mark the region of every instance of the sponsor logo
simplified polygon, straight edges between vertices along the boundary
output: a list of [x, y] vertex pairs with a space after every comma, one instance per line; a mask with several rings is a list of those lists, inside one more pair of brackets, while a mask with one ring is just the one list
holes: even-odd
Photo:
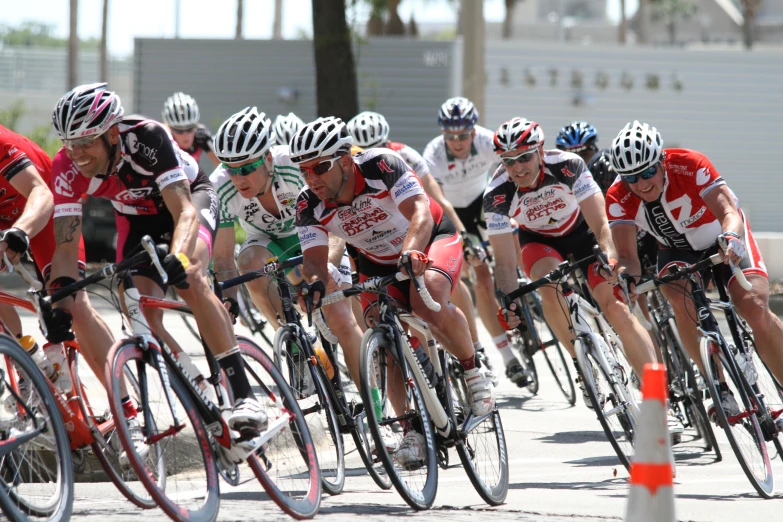
[[620, 201], [621, 204], [625, 203], [632, 195], [631, 191], [630, 193], [629, 191]]
[[254, 201], [249, 201], [243, 208], [245, 215], [245, 221], [250, 221], [253, 216], [258, 213], [261, 209], [259, 204]]
[[575, 177], [575, 174], [570, 171], [567, 166], [565, 166], [561, 169], [561, 173], [565, 176], [571, 178]]
[[685, 220], [680, 222], [680, 226], [686, 227], [697, 221], [697, 220], [703, 216], [706, 211], [706, 207], [702, 207], [696, 214]]
[[156, 157], [157, 149], [148, 146], [140, 142], [135, 134], [131, 132], [127, 136], [127, 142], [132, 154], [135, 154], [139, 152], [150, 161], [151, 165], [156, 165], [158, 161]]
[[693, 176], [693, 172], [689, 170], [687, 166], [683, 165], [669, 165], [665, 167], [667, 171], [676, 174], [683, 176]]
[[460, 258], [450, 257], [449, 260], [446, 265], [446, 268], [448, 272], [453, 273], [457, 271]]
[[489, 223], [488, 224], [488, 228], [491, 229], [502, 229], [507, 227], [507, 223], [503, 222], [499, 223], [491, 222]]
[[418, 186], [418, 183], [413, 180], [406, 183], [401, 187], [394, 192], [394, 196], [395, 198], [410, 191], [412, 189]]
[[539, 192], [532, 196], [528, 196], [522, 199], [522, 206], [529, 206], [544, 200], [550, 199], [555, 196], [555, 189], [546, 189]]
[[317, 237], [317, 234], [313, 232], [307, 232], [303, 233], [300, 229], [299, 234], [299, 238], [300, 242], [305, 242], [313, 240]]
[[689, 248], [688, 242], [684, 235], [679, 233], [669, 219], [660, 203], [647, 206], [648, 214], [648, 220], [652, 228], [660, 237], [665, 238], [670, 247], [677, 248]]
[[528, 208], [525, 213], [526, 220], [529, 222], [535, 221], [544, 217], [548, 217], [559, 211], [567, 208], [567, 205], [563, 198], [557, 198], [557, 199]]
[[10, 156], [17, 152], [18, 150], [18, 148], [14, 146], [12, 146], [8, 151], [8, 156]]
[[505, 222], [506, 217], [499, 214], [492, 214], [491, 220], [494, 222]]
[[392, 217], [382, 208], [375, 208], [358, 216], [352, 220], [343, 222], [340, 227], [345, 234], [348, 237], [357, 235], [370, 229], [377, 225], [386, 221]]
[[405, 238], [405, 234], [404, 234], [392, 239], [389, 243], [393, 246], [397, 246], [401, 244]]
[[392, 173], [395, 171], [386, 163], [385, 159], [382, 159], [377, 163], [378, 169], [385, 173]]
[[504, 195], [495, 195], [493, 201], [493, 205], [496, 206], [503, 204], [506, 200], [506, 196]]
[[616, 217], [620, 217], [624, 215], [624, 209], [620, 204], [616, 203], [612, 203], [609, 208], [609, 212], [611, 216]]
[[699, 168], [696, 174], [696, 182], [698, 186], [704, 185], [710, 180], [711, 174], [709, 168]]
[[117, 194], [114, 199], [121, 202], [131, 202], [142, 199], [146, 199], [150, 196], [153, 190], [150, 186], [145, 188], [130, 188]]
[[447, 170], [453, 170], [456, 166], [457, 165], [453, 163], [449, 163], [447, 167]]
[[303, 199], [302, 200], [297, 202], [296, 209], [297, 217], [299, 217], [308, 207], [308, 205], [307, 200]]

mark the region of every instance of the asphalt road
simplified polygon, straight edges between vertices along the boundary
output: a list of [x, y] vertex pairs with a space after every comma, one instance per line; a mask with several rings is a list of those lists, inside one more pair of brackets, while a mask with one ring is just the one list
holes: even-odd
[[[578, 520], [583, 521], [623, 519], [628, 491], [628, 473], [620, 464], [592, 412], [586, 408], [580, 397], [573, 408], [567, 405], [539, 353], [536, 357], [541, 379], [540, 393], [534, 397], [503, 380], [496, 390], [509, 450], [510, 468], [510, 488], [506, 504], [495, 509], [484, 504], [461, 469], [456, 452], [451, 455], [452, 468], [440, 472], [439, 489], [433, 510], [415, 513], [405, 504], [394, 490], [380, 491], [366, 474], [354, 449], [350, 437], [346, 438], [347, 476], [344, 494], [334, 497], [324, 496], [319, 518], [334, 520], [385, 520], [392, 516], [428, 520], [487, 520], [491, 518], [506, 520]], [[704, 453], [699, 441], [693, 441], [692, 433], [686, 432], [682, 443], [675, 446], [676, 472], [675, 486], [677, 515], [680, 520], [718, 521], [751, 520], [755, 522], [781, 520], [783, 503], [780, 499], [762, 500], [755, 494], [736, 461], [723, 434], [717, 433], [725, 460], [716, 464], [713, 453]], [[101, 521], [168, 520], [160, 510], [141, 511], [123, 499], [110, 482], [79, 482], [75, 489], [74, 520]], [[234, 489], [222, 482], [219, 521], [287, 519], [269, 499], [246, 468], [242, 484]], [[117, 336], [121, 336], [119, 315], [106, 304], [96, 303]], [[188, 339], [189, 334], [177, 316], [168, 321], [169, 328], [178, 339]], [[206, 365], [199, 345], [193, 342], [188, 350], [198, 366]], [[34, 318], [25, 315], [24, 323], [27, 333], [37, 331]], [[772, 468], [783, 478], [782, 458], [775, 456]], [[93, 383], [91, 396], [98, 402], [101, 397], [101, 388]], [[486, 346], [491, 346], [489, 335], [482, 328], [482, 338]], [[490, 348], [490, 357], [499, 366], [500, 356]]]

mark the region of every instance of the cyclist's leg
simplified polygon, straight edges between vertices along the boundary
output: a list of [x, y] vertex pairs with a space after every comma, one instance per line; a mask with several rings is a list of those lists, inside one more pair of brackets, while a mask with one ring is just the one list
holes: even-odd
[[[479, 336], [475, 316], [475, 312], [470, 292], [464, 281], [460, 280], [452, 296], [452, 300], [456, 306], [460, 309], [468, 322], [471, 338], [474, 343], [479, 342]], [[468, 264], [463, 264], [463, 273], [467, 270]]]
[[[162, 282], [154, 268], [149, 265], [140, 270], [134, 271], [133, 282], [140, 294], [162, 299], [166, 297], [165, 291]], [[165, 344], [174, 352], [178, 354], [183, 351], [181, 347], [165, 328], [163, 322], [164, 313], [162, 309], [148, 308], [145, 311], [145, 317], [153, 331], [162, 338]], [[125, 300], [125, 295], [123, 286], [119, 285], [120, 302], [122, 307], [123, 313], [128, 316], [127, 304]]]
[[[278, 313], [282, 310], [279, 292], [273, 282], [267, 277], [262, 277], [245, 283], [253, 301], [267, 320], [276, 330], [279, 326]], [[269, 247], [272, 240], [268, 237], [259, 235], [256, 237], [248, 238], [241, 247], [237, 259], [237, 267], [241, 273], [261, 269], [267, 261], [273, 254]]]
[[22, 333], [22, 326], [20, 317], [13, 306], [6, 304], [0, 304], [0, 320], [10, 331], [14, 336], [19, 337]]
[[[360, 380], [359, 357], [362, 338], [362, 332], [355, 318], [351, 305], [354, 300], [338, 302], [323, 308], [324, 317], [331, 332], [338, 338], [350, 375], [357, 388], [360, 389]], [[342, 289], [350, 288], [352, 284], [351, 270], [349, 258], [345, 253], [338, 268], [329, 263], [329, 280], [327, 286], [327, 294]]]

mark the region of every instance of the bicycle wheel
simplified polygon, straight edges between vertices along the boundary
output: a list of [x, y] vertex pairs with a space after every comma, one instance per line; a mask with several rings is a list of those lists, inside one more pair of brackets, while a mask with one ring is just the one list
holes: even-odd
[[615, 374], [609, 374], [599, 362], [597, 341], [591, 336], [579, 336], [575, 347], [577, 358], [584, 381], [587, 393], [597, 417], [606, 435], [622, 464], [629, 470], [634, 453], [633, 442], [635, 433], [635, 422], [631, 412], [623, 397], [616, 390], [612, 384], [613, 380], [617, 386], [621, 386]]
[[306, 419], [316, 449], [324, 490], [333, 495], [340, 493], [344, 487], [345, 471], [344, 443], [333, 405], [325, 389], [322, 373], [318, 371], [320, 365], [314, 366], [315, 361], [307, 359], [302, 340], [298, 337], [295, 329], [289, 325], [281, 327], [276, 333], [274, 344], [275, 363], [282, 375], [287, 376], [292, 391]]
[[[160, 508], [173, 520], [185, 522], [194, 521], [215, 521], [219, 505], [219, 482], [215, 459], [211, 449], [210, 438], [185, 386], [177, 375], [166, 366], [158, 368], [160, 359], [156, 352], [146, 352], [137, 346], [135, 338], [116, 342], [109, 354], [108, 380], [112, 385], [109, 391], [110, 404], [118, 436], [130, 465]], [[133, 379], [137, 382], [139, 391], [137, 421], [145, 442], [134, 441], [128, 421], [123, 413], [121, 383], [125, 382], [131, 392]]]
[[[438, 470], [435, 447], [435, 439], [429, 416], [417, 382], [413, 378], [408, 382], [404, 381], [399, 361], [392, 354], [395, 346], [386, 329], [374, 328], [365, 332], [362, 341], [360, 356], [360, 371], [361, 393], [367, 416], [368, 425], [374, 441], [376, 451], [384, 465], [391, 480], [400, 495], [413, 509], [419, 510], [431, 508], [437, 491], [437, 480]], [[415, 437], [419, 440], [413, 446], [420, 458], [404, 459], [400, 450], [404, 442], [403, 433], [411, 439]], [[388, 401], [395, 406], [394, 411], [387, 412], [383, 405]], [[395, 422], [403, 428], [399, 434], [393, 428]]]
[[286, 410], [293, 414], [288, 429], [284, 429], [275, 437], [263, 445], [262, 449], [248, 459], [248, 464], [266, 491], [278, 506], [289, 515], [298, 519], [312, 518], [319, 512], [322, 483], [314, 444], [305, 419], [294, 396], [282, 375], [265, 352], [254, 341], [242, 336], [237, 336], [238, 343], [252, 391], [268, 416], [270, 423], [286, 414]]
[[[10, 337], [0, 334], [0, 403], [4, 407], [0, 411], [0, 507], [10, 520], [23, 522], [36, 520], [57, 522], [69, 520], [72, 512], [74, 496], [74, 479], [69, 438], [58, 409], [58, 405], [47, 380], [27, 353]], [[29, 438], [20, 444], [19, 438]]]
[[[95, 375], [87, 364], [82, 364], [77, 349], [68, 349], [68, 358], [74, 390], [76, 390], [79, 407], [83, 418], [90, 428], [95, 439], [91, 445], [92, 452], [96, 456], [107, 475], [123, 496], [135, 505], [144, 509], [150, 509], [157, 506], [131, 467], [122, 465], [119, 459], [123, 450], [111, 415], [110, 402], [100, 379]], [[138, 399], [138, 384], [131, 375], [127, 374], [133, 398]]]
[[[764, 437], [756, 414], [753, 410], [758, 404], [755, 400], [755, 394], [750, 397], [745, 391], [750, 388], [741, 373], [735, 373], [734, 366], [728, 361], [720, 346], [707, 336], [700, 339], [700, 353], [706, 374], [705, 378], [717, 415], [719, 425], [723, 428], [741, 467], [755, 489], [762, 497], [771, 498], [774, 490], [774, 479]], [[740, 409], [737, 415], [728, 416], [721, 404], [719, 387], [722, 374]]]
[[568, 403], [573, 406], [575, 404], [577, 396], [575, 391], [574, 380], [571, 375], [567, 359], [563, 348], [547, 323], [542, 323], [534, 322], [535, 326], [538, 330], [539, 339], [541, 339], [541, 329], [547, 332], [551, 340], [542, 342], [542, 352], [549, 368], [554, 377], [559, 388], [566, 398]]
[[[493, 506], [502, 504], [507, 496], [509, 484], [509, 474], [507, 448], [504, 432], [497, 407], [488, 415], [480, 419], [474, 419], [472, 415], [466, 415], [470, 410], [470, 406], [466, 401], [458, 403], [459, 410], [452, 399], [458, 397], [452, 392], [451, 379], [444, 379], [444, 396], [447, 400], [442, 400], [451, 419], [459, 434], [456, 446], [464, 469], [474, 487], [484, 501]], [[441, 349], [440, 354], [442, 368], [447, 367], [449, 356]], [[470, 425], [465, 425], [466, 416]]]
[[[753, 359], [753, 366], [755, 369], [755, 383], [762, 398], [764, 403], [771, 414], [783, 410], [783, 390], [777, 380], [772, 374], [767, 365], [760, 358], [754, 346], [752, 349]], [[781, 444], [781, 433], [775, 433], [772, 437], [772, 442], [778, 455], [783, 459], [783, 448]], [[770, 425], [770, 434], [775, 432]]]

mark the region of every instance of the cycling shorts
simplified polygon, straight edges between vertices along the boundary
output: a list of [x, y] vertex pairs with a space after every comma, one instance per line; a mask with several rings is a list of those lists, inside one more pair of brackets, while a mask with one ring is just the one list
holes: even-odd
[[463, 224], [467, 233], [481, 241], [488, 239], [485, 232], [486, 224], [483, 218], [483, 193], [466, 207], [462, 208], [455, 208], [455, 212]]
[[252, 247], [262, 247], [266, 249], [275, 257], [280, 261], [285, 261], [302, 253], [298, 235], [296, 234], [281, 238], [274, 238], [262, 233], [252, 234], [248, 233], [246, 241], [240, 247], [237, 257], [244, 251]]

